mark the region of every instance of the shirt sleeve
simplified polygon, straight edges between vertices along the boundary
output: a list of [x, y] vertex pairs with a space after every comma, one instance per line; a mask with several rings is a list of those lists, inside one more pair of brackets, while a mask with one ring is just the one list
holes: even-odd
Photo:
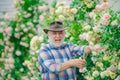
[[79, 46], [71, 44], [70, 45], [71, 52], [73, 56], [83, 56], [84, 52], [84, 50], [85, 46]]
[[42, 51], [40, 50], [38, 54], [39, 54], [38, 57], [39, 64], [43, 66], [45, 70], [46, 69], [49, 73], [50, 72], [58, 74], [60, 71], [60, 69], [62, 65], [62, 63], [56, 63], [53, 58], [49, 55], [47, 51]]

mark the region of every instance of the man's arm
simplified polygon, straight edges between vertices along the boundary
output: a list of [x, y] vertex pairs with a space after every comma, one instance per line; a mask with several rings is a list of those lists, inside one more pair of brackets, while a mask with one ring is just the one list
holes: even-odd
[[64, 62], [61, 67], [60, 72], [65, 70], [69, 68], [75, 66], [73, 67], [83, 68], [85, 63], [85, 60], [79, 59], [71, 59], [71, 60]]

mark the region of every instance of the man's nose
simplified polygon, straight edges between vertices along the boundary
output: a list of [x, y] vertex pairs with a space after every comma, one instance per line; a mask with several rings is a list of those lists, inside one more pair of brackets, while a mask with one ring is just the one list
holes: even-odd
[[60, 34], [58, 33], [57, 32], [56, 37], [60, 37]]

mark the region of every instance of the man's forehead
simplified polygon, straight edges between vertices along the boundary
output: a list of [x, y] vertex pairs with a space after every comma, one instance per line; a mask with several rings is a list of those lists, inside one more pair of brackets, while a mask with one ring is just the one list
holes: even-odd
[[48, 31], [51, 32], [66, 32], [64, 30], [62, 31]]

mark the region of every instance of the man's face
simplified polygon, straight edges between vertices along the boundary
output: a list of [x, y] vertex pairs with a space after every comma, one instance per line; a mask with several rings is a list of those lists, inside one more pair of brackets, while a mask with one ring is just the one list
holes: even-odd
[[48, 31], [48, 36], [50, 43], [51, 43], [56, 47], [60, 47], [63, 43], [64, 41], [65, 31]]

